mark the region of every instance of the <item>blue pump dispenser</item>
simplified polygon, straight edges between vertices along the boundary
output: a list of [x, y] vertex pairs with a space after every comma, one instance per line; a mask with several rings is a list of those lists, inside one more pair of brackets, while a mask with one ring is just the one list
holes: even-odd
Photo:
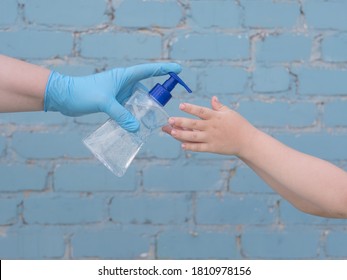
[[189, 93], [193, 92], [191, 90], [178, 75], [172, 72], [169, 73], [170, 77], [170, 78], [165, 81], [162, 85], [158, 83], [149, 91], [150, 96], [156, 100], [157, 102], [163, 106], [165, 106], [167, 103], [171, 98], [172, 97], [171, 92], [177, 84], [177, 83], [181, 84]]

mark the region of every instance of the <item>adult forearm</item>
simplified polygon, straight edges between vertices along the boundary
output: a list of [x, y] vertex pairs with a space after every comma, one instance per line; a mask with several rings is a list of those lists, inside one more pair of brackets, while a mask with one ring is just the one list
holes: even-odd
[[50, 70], [28, 63], [15, 59], [6, 56], [0, 55], [0, 112], [36, 111], [43, 110], [43, 104], [45, 89], [50, 72]]
[[301, 210], [316, 215], [331, 217], [347, 217], [347, 173], [341, 169], [326, 161], [302, 153], [288, 147], [263, 132], [258, 131], [253, 138], [244, 154], [239, 157], [247, 164], [275, 190], [295, 206]]

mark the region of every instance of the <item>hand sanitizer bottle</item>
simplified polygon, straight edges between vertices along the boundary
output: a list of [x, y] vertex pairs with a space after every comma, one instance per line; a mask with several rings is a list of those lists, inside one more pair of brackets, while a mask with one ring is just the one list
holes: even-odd
[[165, 81], [162, 85], [158, 83], [148, 92], [142, 84], [138, 83], [130, 99], [126, 102], [125, 107], [128, 110], [135, 116], [140, 123], [140, 129], [135, 133], [129, 132], [120, 127], [114, 120], [110, 119], [107, 121], [95, 131], [83, 140], [88, 149], [108, 168], [118, 177], [123, 176], [134, 158], [142, 146], [153, 132], [167, 123], [169, 117], [163, 108], [172, 97], [171, 92], [178, 82], [190, 93], [192, 92], [186, 84], [174, 73], [170, 72], [170, 78]]

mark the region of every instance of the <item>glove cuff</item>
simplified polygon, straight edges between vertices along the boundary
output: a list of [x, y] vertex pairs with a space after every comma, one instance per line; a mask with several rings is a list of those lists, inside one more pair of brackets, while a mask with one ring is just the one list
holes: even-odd
[[45, 112], [50, 111], [58, 111], [62, 112], [65, 101], [67, 95], [66, 93], [68, 89], [68, 82], [69, 78], [68, 76], [64, 76], [55, 71], [52, 71], [48, 79], [46, 86], [44, 98], [44, 110]]
[[54, 76], [55, 71], [51, 71], [51, 72], [48, 79], [45, 90], [44, 99], [44, 111], [46, 112], [48, 111], [49, 103], [50, 103], [49, 100], [50, 99], [49, 96], [50, 93], [49, 92], [50, 85], [52, 78], [53, 74]]

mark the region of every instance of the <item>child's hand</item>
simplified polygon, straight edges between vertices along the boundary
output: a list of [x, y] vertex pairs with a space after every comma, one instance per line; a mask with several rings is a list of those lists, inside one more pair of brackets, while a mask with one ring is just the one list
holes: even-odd
[[182, 149], [200, 152], [209, 152], [228, 155], [235, 155], [241, 157], [247, 148], [247, 144], [256, 130], [249, 122], [236, 112], [221, 104], [215, 96], [211, 100], [212, 109], [191, 104], [184, 103], [180, 105], [180, 109], [185, 112], [200, 118], [201, 120], [178, 117], [171, 117], [167, 126], [163, 127], [163, 131], [171, 135], [176, 139], [182, 142]]

